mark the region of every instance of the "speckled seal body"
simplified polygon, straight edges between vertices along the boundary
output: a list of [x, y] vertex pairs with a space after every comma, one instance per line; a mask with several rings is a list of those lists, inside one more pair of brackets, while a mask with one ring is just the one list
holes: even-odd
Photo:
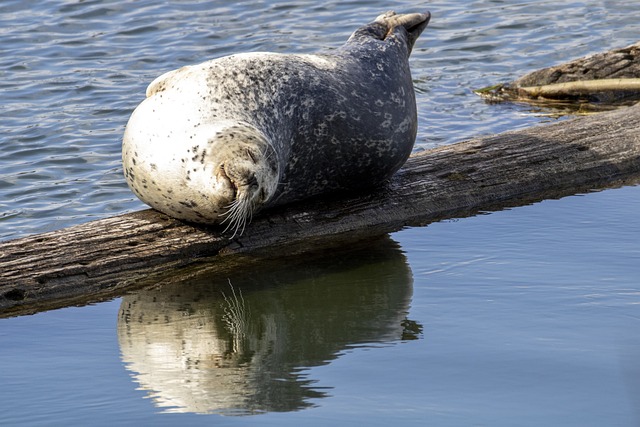
[[265, 53], [248, 53], [229, 56], [182, 68], [162, 75], [149, 85], [146, 98], [134, 111], [127, 125], [123, 140], [123, 168], [129, 186], [140, 199], [154, 208], [179, 219], [202, 223], [229, 222], [235, 232], [241, 232], [253, 213], [262, 208], [287, 203], [330, 191], [355, 190], [380, 184], [400, 168], [411, 152], [416, 137], [417, 121], [415, 98], [408, 60], [413, 44], [429, 22], [429, 13], [400, 15], [388, 12], [355, 32], [343, 47], [332, 52], [314, 55]]

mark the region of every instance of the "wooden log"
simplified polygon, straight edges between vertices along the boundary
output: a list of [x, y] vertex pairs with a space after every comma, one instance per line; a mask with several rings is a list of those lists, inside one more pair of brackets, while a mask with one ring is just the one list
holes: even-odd
[[590, 55], [558, 65], [537, 70], [524, 75], [513, 82], [515, 86], [522, 87], [546, 85], [585, 80], [640, 78], [640, 42], [624, 47]]
[[244, 235], [231, 241], [216, 230], [184, 224], [151, 210], [147, 210], [95, 221], [57, 231], [0, 243], [0, 317], [28, 313], [74, 304], [82, 304], [119, 295], [133, 288], [147, 285], [198, 263], [206, 262], [220, 269], [245, 268], [257, 259], [267, 256], [284, 256], [398, 230], [409, 225], [422, 225], [445, 218], [466, 216], [483, 210], [494, 210], [616, 185], [640, 178], [640, 105], [618, 110], [471, 140], [418, 153], [383, 187], [365, 194], [335, 196], [307, 201], [263, 212], [246, 229]]
[[[558, 65], [531, 72], [512, 82], [490, 86], [474, 92], [490, 101], [500, 102], [507, 101], [529, 102], [538, 105], [555, 105], [551, 101], [564, 100], [573, 102], [575, 106], [590, 110], [600, 110], [634, 103], [640, 100], [640, 90], [637, 83], [640, 78], [640, 42], [626, 47], [591, 55]], [[585, 84], [573, 84], [578, 82], [585, 82]]]

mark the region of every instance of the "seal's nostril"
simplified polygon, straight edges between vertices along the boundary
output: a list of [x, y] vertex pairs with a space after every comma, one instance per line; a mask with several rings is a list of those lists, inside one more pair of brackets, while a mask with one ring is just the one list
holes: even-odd
[[259, 186], [258, 185], [258, 181], [255, 175], [256, 174], [251, 174], [248, 180], [247, 181], [247, 185], [255, 187]]

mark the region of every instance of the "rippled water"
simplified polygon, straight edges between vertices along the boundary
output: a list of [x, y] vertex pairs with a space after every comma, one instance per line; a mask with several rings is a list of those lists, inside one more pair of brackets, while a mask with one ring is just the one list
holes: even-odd
[[143, 98], [146, 85], [161, 73], [191, 63], [242, 51], [312, 52], [339, 47], [355, 28], [373, 19], [382, 10], [431, 10], [434, 19], [414, 50], [411, 63], [417, 91], [420, 125], [417, 146], [424, 148], [545, 121], [516, 106], [488, 106], [471, 93], [471, 89], [516, 78], [525, 72], [589, 53], [635, 42], [639, 27], [638, 12], [613, 2], [597, 1], [558, 4], [552, 1], [510, 3], [499, 1], [443, 2], [235, 2], [231, 5], [225, 2], [75, 1], [3, 1], [0, 5], [0, 89], [3, 101], [0, 107], [0, 240], [41, 232], [144, 207], [130, 192], [121, 176], [120, 145], [123, 128], [132, 110]]
[[[639, 187], [627, 187], [401, 232], [365, 250], [280, 266], [227, 278], [199, 276], [95, 306], [68, 309], [0, 321], [0, 425], [92, 424], [353, 425], [597, 425], [637, 425], [640, 416], [639, 325], [640, 268]], [[590, 53], [635, 43], [640, 32], [640, 9], [621, 2], [604, 1], [566, 2], [545, 1], [389, 2], [289, 2], [1, 1], [0, 9], [0, 240], [51, 230], [144, 207], [127, 189], [120, 167], [120, 142], [126, 121], [152, 79], [179, 66], [242, 51], [312, 52], [339, 47], [354, 29], [388, 9], [400, 11], [430, 10], [434, 17], [413, 51], [411, 62], [420, 117], [417, 150], [553, 120], [517, 105], [485, 105], [470, 90], [517, 78], [524, 73]], [[261, 413], [255, 417], [222, 417], [216, 414]]]

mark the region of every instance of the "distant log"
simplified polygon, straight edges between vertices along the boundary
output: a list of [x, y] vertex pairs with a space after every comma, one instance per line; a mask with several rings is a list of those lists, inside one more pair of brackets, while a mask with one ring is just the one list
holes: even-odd
[[640, 100], [640, 42], [626, 47], [583, 57], [560, 65], [546, 68], [529, 73], [512, 82], [487, 87], [474, 92], [490, 101], [511, 101], [530, 102], [538, 105], [548, 103], [553, 106], [553, 101], [563, 100], [572, 102], [578, 107], [586, 108], [583, 104], [589, 104], [588, 110], [608, 109], [622, 105], [629, 105]]
[[627, 78], [640, 78], [640, 41], [629, 46], [586, 56], [555, 66], [545, 68], [531, 72], [515, 80], [514, 84], [521, 87], [545, 85], [584, 80], [616, 79]]
[[158, 280], [178, 268], [205, 261], [227, 268], [237, 259], [242, 269], [249, 261], [236, 255], [252, 253], [252, 257], [263, 256], [265, 251], [282, 256], [398, 230], [407, 225], [420, 225], [446, 218], [467, 216], [482, 210], [493, 210], [610, 186], [640, 177], [640, 105], [614, 111], [467, 141], [422, 152], [413, 156], [385, 187], [369, 193], [312, 200], [265, 212], [257, 217], [241, 237], [230, 241], [217, 231], [185, 224], [151, 210], [147, 210], [94, 221], [52, 232], [0, 243], [0, 317], [31, 312], [103, 299]]

